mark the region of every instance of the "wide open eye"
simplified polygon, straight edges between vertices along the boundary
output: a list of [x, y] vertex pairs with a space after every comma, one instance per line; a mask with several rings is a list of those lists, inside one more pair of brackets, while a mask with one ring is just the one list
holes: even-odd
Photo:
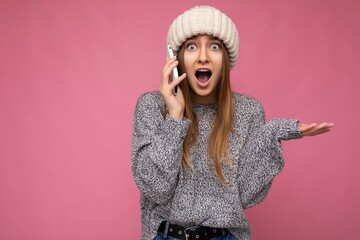
[[216, 43], [212, 43], [210, 47], [210, 49], [215, 50], [216, 50], [220, 49], [220, 44]]
[[187, 49], [190, 50], [195, 50], [196, 49], [196, 45], [193, 43], [188, 43], [186, 46]]

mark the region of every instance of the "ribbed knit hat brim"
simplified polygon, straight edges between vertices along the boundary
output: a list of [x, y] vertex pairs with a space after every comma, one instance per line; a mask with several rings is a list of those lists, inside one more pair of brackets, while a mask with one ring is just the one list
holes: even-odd
[[226, 48], [229, 55], [230, 67], [231, 69], [235, 64], [238, 56], [239, 38], [237, 28], [230, 18], [216, 8], [209, 6], [196, 6], [186, 11], [177, 17], [170, 26], [167, 37], [167, 42], [173, 49], [176, 54], [185, 41], [190, 38], [200, 34], [205, 34], [216, 37], [222, 41]]

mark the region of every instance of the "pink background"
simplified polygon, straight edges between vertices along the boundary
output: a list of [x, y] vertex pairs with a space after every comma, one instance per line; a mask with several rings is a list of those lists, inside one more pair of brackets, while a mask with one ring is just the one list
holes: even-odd
[[58, 1], [43, 0], [31, 1], [0, 0], [0, 240], [140, 239], [139, 193], [132, 179], [130, 152], [133, 108], [139, 95], [144, 92], [158, 89], [161, 73], [165, 58], [165, 40], [168, 27], [176, 16], [192, 6], [205, 3], [216, 6], [232, 18], [239, 29], [241, 41], [239, 61], [232, 73], [233, 89], [259, 98], [267, 111], [267, 118], [290, 117], [306, 122], [333, 121], [337, 126], [330, 134], [283, 143], [286, 167], [275, 181], [268, 197], [263, 203], [246, 212], [253, 226], [255, 240], [268, 239], [358, 239], [360, 218], [359, 155], [359, 128], [360, 76], [358, 68], [360, 57], [360, 1], [340, 0], [284, 0], [184, 1], [156, 0], [112, 1], [108, 0]]

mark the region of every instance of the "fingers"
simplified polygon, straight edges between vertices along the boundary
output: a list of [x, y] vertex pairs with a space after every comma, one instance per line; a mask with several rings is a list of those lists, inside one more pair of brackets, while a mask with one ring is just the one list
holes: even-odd
[[163, 74], [163, 82], [161, 83], [168, 83], [170, 76], [170, 75], [172, 72], [172, 71], [178, 64], [179, 63], [176, 57], [172, 57], [171, 59], [167, 58], [166, 64], [165, 65], [163, 69], [162, 76]]
[[[165, 97], [171, 95], [173, 95], [174, 90], [175, 86], [176, 86], [182, 81], [186, 78], [186, 73], [184, 73], [178, 78], [174, 80], [170, 83], [166, 82], [166, 83], [163, 82], [160, 87], [160, 91], [163, 95]], [[181, 90], [178, 86], [178, 92], [180, 91], [181, 93]]]
[[335, 127], [333, 123], [329, 123], [325, 122], [320, 124], [315, 123], [309, 124], [300, 123], [299, 125], [299, 129], [303, 137], [304, 136], [314, 136], [325, 133], [331, 131], [331, 128]]
[[173, 80], [169, 85], [169, 87], [174, 88], [176, 86], [182, 81], [186, 78], [186, 73], [184, 73], [178, 78]]
[[160, 90], [164, 96], [172, 95], [173, 93], [173, 89], [182, 81], [186, 78], [186, 74], [185, 73], [180, 76], [180, 77], [176, 79], [172, 79], [172, 80], [170, 83], [169, 80], [173, 70], [179, 63], [176, 58], [177, 57], [172, 57], [171, 59], [167, 58], [167, 61], [163, 69], [162, 75], [162, 80], [160, 88]]

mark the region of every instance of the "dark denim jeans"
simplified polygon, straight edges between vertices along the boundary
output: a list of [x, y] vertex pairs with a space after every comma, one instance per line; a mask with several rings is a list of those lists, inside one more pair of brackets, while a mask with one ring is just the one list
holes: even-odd
[[[225, 235], [216, 237], [211, 239], [212, 240], [237, 240], [237, 238], [229, 232]], [[153, 240], [178, 240], [177, 238], [169, 237], [170, 236], [164, 237], [163, 233], [159, 232], [158, 233], [155, 239]]]

